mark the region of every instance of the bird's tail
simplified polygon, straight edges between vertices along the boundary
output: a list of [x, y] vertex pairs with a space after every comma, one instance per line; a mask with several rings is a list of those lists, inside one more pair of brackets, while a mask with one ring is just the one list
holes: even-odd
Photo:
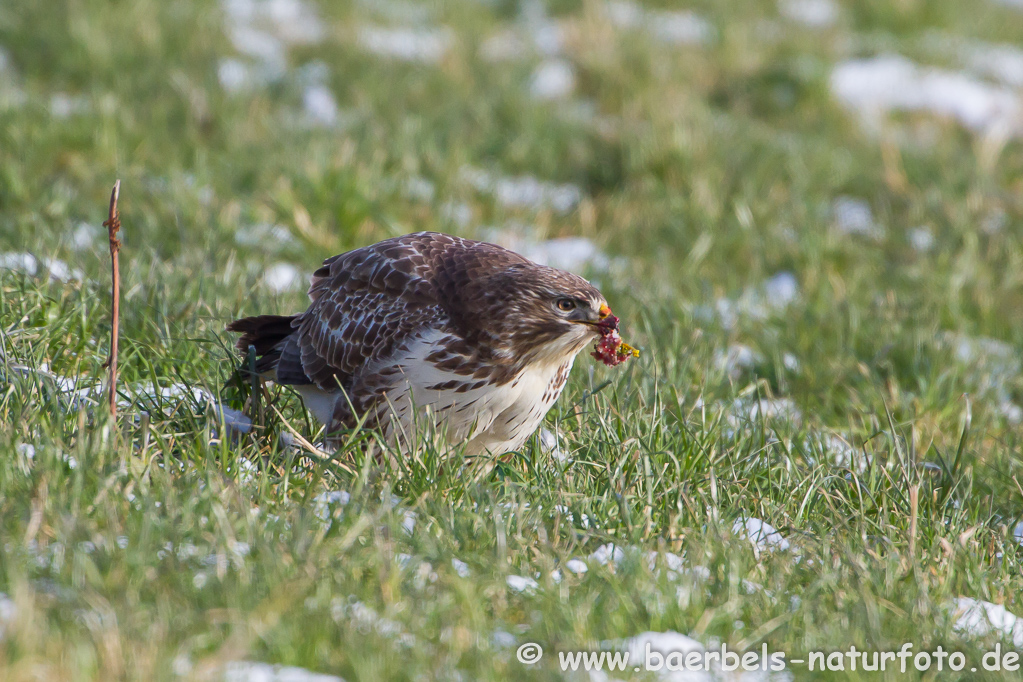
[[258, 359], [256, 365], [257, 372], [262, 373], [274, 369], [278, 363], [284, 343], [294, 331], [293, 322], [300, 316], [260, 315], [235, 320], [226, 327], [227, 331], [242, 333], [235, 345], [243, 356], [247, 354], [250, 346], [254, 346]]

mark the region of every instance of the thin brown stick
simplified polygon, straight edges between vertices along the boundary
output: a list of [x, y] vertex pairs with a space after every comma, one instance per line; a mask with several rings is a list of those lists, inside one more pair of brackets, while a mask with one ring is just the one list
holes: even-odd
[[108, 228], [109, 243], [111, 258], [112, 285], [111, 332], [110, 355], [104, 366], [109, 368], [110, 372], [109, 383], [109, 407], [111, 416], [116, 418], [116, 391], [118, 360], [119, 319], [119, 294], [120, 286], [119, 263], [119, 252], [121, 244], [117, 236], [120, 226], [118, 203], [120, 183], [119, 179], [115, 182], [111, 195], [108, 216], [108, 220], [102, 224]]

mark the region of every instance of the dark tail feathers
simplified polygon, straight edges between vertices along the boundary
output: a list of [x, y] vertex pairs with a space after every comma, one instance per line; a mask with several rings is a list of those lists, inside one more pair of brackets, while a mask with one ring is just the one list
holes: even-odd
[[247, 355], [249, 346], [254, 346], [257, 354], [260, 358], [256, 365], [257, 371], [262, 372], [270, 370], [276, 365], [281, 353], [280, 348], [281, 343], [295, 331], [292, 324], [298, 315], [287, 316], [273, 315], [261, 315], [235, 320], [226, 327], [227, 331], [243, 334], [235, 344], [243, 356]]

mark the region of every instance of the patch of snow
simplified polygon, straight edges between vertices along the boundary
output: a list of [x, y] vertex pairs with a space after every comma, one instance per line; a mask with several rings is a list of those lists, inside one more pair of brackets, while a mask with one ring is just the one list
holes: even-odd
[[83, 114], [89, 112], [89, 100], [82, 96], [74, 96], [63, 93], [56, 93], [51, 95], [49, 108], [51, 116], [55, 118], [65, 119], [75, 115]]
[[45, 269], [50, 279], [60, 282], [81, 281], [85, 278], [85, 274], [77, 268], [73, 268], [62, 261], [51, 258], [44, 258], [41, 263], [33, 254], [9, 252], [0, 256], [0, 270], [11, 270], [15, 272], [22, 272], [28, 275], [38, 275], [41, 266]]
[[719, 350], [715, 352], [714, 365], [719, 369], [726, 372], [728, 376], [734, 380], [739, 378], [745, 372], [751, 370], [759, 363], [763, 362], [763, 357], [750, 347], [742, 344], [732, 344], [725, 350]]
[[992, 633], [998, 634], [1012, 641], [1016, 648], [1023, 648], [1023, 620], [1000, 605], [967, 597], [959, 597], [952, 602], [950, 608], [956, 620], [952, 628], [962, 633], [977, 637], [985, 637]]
[[72, 233], [70, 241], [71, 248], [79, 251], [95, 247], [100, 238], [101, 233], [99, 228], [86, 222], [79, 222]]
[[531, 23], [530, 32], [536, 49], [542, 54], [549, 56], [561, 54], [564, 48], [565, 36], [565, 32], [563, 28], [559, 23], [549, 20], [543, 20]]
[[883, 55], [872, 58], [845, 61], [835, 66], [830, 79], [832, 92], [839, 101], [862, 116], [868, 124], [876, 128], [881, 116], [890, 111], [924, 112], [954, 119], [973, 132], [999, 137], [1020, 134], [1020, 117], [1023, 110], [1019, 97], [1012, 90], [980, 81], [962, 73], [921, 66], [899, 55]]
[[467, 563], [456, 558], [452, 558], [451, 561], [452, 566], [456, 573], [458, 575], [463, 578], [467, 578], [470, 576], [471, 572]]
[[635, 3], [628, 0], [612, 0], [605, 5], [605, 12], [609, 20], [616, 26], [624, 28], [636, 28], [640, 27], [644, 20], [645, 16], [643, 8]]
[[[565, 564], [565, 569], [577, 575], [585, 574], [588, 570], [588, 567], [586, 563], [580, 559], [576, 558], [568, 560]], [[1021, 522], [1021, 526], [1023, 526], [1023, 522]]]
[[49, 258], [44, 258], [42, 263], [48, 272], [50, 279], [61, 282], [82, 281], [85, 277], [84, 273], [79, 269], [75, 268], [71, 268], [68, 264], [61, 260]]
[[424, 178], [418, 176], [414, 176], [407, 179], [404, 185], [404, 192], [407, 197], [420, 201], [427, 202], [433, 201], [436, 191], [434, 183]]
[[315, 515], [322, 520], [326, 521], [331, 517], [333, 508], [346, 506], [350, 500], [350, 494], [346, 491], [329, 491], [318, 494], [313, 500], [313, 510]]
[[1023, 50], [1012, 45], [1000, 44], [996, 45], [976, 43], [966, 47], [964, 56], [967, 64], [975, 73], [995, 79], [1006, 85], [1017, 88], [1023, 87]]
[[588, 269], [603, 271], [608, 269], [610, 265], [610, 260], [599, 248], [588, 239], [583, 237], [567, 237], [543, 241], [536, 243], [526, 244], [521, 247], [521, 254], [536, 263], [576, 273], [581, 273]]
[[805, 447], [812, 452], [816, 450], [828, 455], [831, 462], [838, 466], [854, 468], [860, 473], [866, 470], [867, 462], [863, 452], [852, 446], [842, 437], [827, 433], [808, 434], [805, 443]]
[[874, 240], [880, 240], [885, 237], [885, 229], [876, 223], [870, 205], [867, 201], [853, 197], [843, 196], [834, 200], [831, 208], [834, 230], [840, 234], [862, 236]]
[[478, 191], [493, 194], [498, 203], [504, 206], [515, 208], [530, 208], [537, 209], [550, 208], [561, 215], [570, 211], [582, 200], [582, 192], [578, 186], [573, 184], [556, 184], [543, 181], [527, 175], [513, 177], [497, 176], [486, 171], [466, 166], [461, 172], [462, 178]]
[[367, 52], [380, 56], [404, 61], [426, 63], [435, 63], [440, 61], [451, 47], [452, 37], [449, 31], [441, 29], [399, 27], [393, 28], [367, 25], [359, 27], [357, 34], [358, 43]]
[[465, 203], [449, 201], [440, 206], [440, 216], [455, 225], [462, 228], [468, 226], [472, 219], [472, 207]]
[[780, 550], [784, 551], [790, 548], [790, 542], [772, 526], [766, 522], [756, 518], [750, 517], [736, 520], [733, 526], [732, 534], [745, 536], [753, 545], [758, 554], [765, 551]]
[[994, 2], [1003, 6], [1019, 10], [1023, 10], [1023, 0], [991, 0]]
[[665, 43], [673, 45], [700, 45], [708, 42], [714, 37], [714, 29], [710, 23], [692, 11], [663, 11], [649, 13], [647, 21], [650, 33], [657, 39]]
[[288, 228], [282, 225], [266, 223], [258, 223], [239, 228], [234, 234], [235, 240], [239, 245], [254, 247], [259, 246], [267, 247], [271, 246], [278, 247], [283, 244], [289, 244], [294, 242], [294, 238]]
[[840, 7], [832, 0], [780, 0], [779, 5], [779, 11], [786, 18], [811, 28], [820, 29], [831, 27], [837, 22], [840, 12]]
[[38, 261], [32, 254], [22, 252], [8, 252], [0, 254], [0, 269], [21, 272], [30, 275], [36, 275], [39, 266]]
[[935, 238], [929, 227], [923, 226], [911, 229], [909, 235], [909, 241], [913, 249], [920, 253], [927, 253], [933, 250], [936, 242]]
[[788, 352], [784, 352], [782, 359], [784, 367], [790, 371], [797, 372], [801, 369], [801, 365], [798, 359], [794, 354]]
[[733, 329], [742, 317], [758, 321], [767, 320], [774, 314], [784, 311], [788, 306], [799, 300], [800, 294], [798, 281], [793, 273], [784, 271], [776, 274], [758, 286], [750, 287], [744, 290], [737, 299], [721, 298], [716, 301], [713, 312], [705, 307], [697, 311], [697, 315], [705, 319], [712, 319], [716, 315], [722, 326], [728, 329]]
[[513, 590], [517, 592], [534, 592], [538, 587], [538, 583], [533, 578], [515, 575], [510, 575], [506, 577], [507, 585]]
[[309, 122], [314, 125], [328, 127], [336, 125], [339, 118], [338, 106], [333, 94], [326, 85], [310, 85], [304, 90], [302, 98], [304, 111]]
[[16, 445], [15, 451], [20, 455], [30, 460], [34, 459], [36, 451], [35, 447], [33, 445], [25, 443], [20, 443]]
[[497, 648], [509, 648], [515, 646], [517, 640], [515, 636], [503, 630], [496, 630], [491, 637], [491, 643]]
[[714, 28], [708, 21], [692, 11], [648, 11], [630, 0], [612, 0], [604, 5], [605, 14], [610, 22], [617, 27], [629, 30], [638, 29], [643, 30], [657, 40], [670, 45], [698, 45], [708, 43], [714, 37]]
[[1023, 420], [1023, 410], [1012, 401], [1012, 382], [1023, 370], [1021, 363], [1013, 346], [1000, 340], [986, 337], [972, 337], [961, 334], [946, 334], [944, 340], [946, 344], [951, 346], [957, 360], [970, 370], [970, 377], [977, 385], [977, 396], [994, 402], [995, 410], [1013, 424]]
[[608, 543], [599, 547], [599, 548], [589, 555], [590, 559], [602, 565], [613, 564], [619, 564], [625, 557], [625, 553], [623, 549], [612, 543]]
[[237, 24], [229, 26], [227, 31], [229, 39], [236, 51], [258, 62], [269, 71], [281, 73], [286, 69], [286, 51], [284, 43], [270, 32], [254, 28], [250, 26]]
[[575, 89], [576, 78], [574, 69], [570, 63], [562, 59], [548, 59], [541, 63], [532, 74], [529, 85], [529, 94], [537, 100], [551, 100], [567, 98]]
[[237, 26], [256, 26], [269, 32], [286, 44], [312, 44], [321, 41], [326, 31], [312, 6], [301, 0], [222, 0], [222, 6], [230, 23]]
[[226, 18], [225, 32], [235, 51], [249, 59], [225, 58], [218, 63], [217, 75], [222, 88], [229, 93], [242, 92], [281, 78], [287, 70], [287, 48], [292, 45], [312, 44], [322, 40], [325, 30], [313, 8], [301, 0], [222, 0], [221, 5]]
[[217, 79], [224, 91], [233, 94], [255, 89], [281, 75], [278, 73], [272, 73], [263, 69], [259, 66], [232, 57], [228, 57], [217, 62]]
[[748, 416], [751, 422], [762, 418], [766, 420], [783, 420], [795, 423], [801, 422], [802, 416], [801, 412], [792, 400], [787, 398], [778, 399], [761, 399], [753, 403], [749, 409]]
[[568, 455], [561, 449], [558, 437], [555, 433], [546, 428], [542, 428], [539, 433], [540, 445], [542, 451], [551, 456], [556, 460], [560, 462], [564, 462], [568, 459]]
[[267, 268], [262, 278], [262, 284], [275, 293], [281, 293], [298, 288], [304, 285], [304, 279], [299, 271], [294, 265], [287, 263], [277, 263]]
[[5, 594], [0, 591], [0, 641], [3, 640], [6, 628], [12, 624], [16, 617], [17, 611], [14, 601]]
[[345, 682], [340, 677], [312, 672], [302, 668], [255, 662], [239, 661], [226, 664], [224, 668], [223, 682]]

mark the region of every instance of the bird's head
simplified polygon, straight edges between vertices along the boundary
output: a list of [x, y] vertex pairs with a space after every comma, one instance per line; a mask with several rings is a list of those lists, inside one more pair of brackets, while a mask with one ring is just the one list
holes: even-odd
[[530, 263], [514, 266], [503, 272], [495, 286], [487, 288], [496, 295], [487, 307], [491, 314], [485, 324], [504, 342], [504, 354], [520, 358], [526, 362], [562, 362], [579, 352], [588, 345], [614, 336], [621, 345], [618, 335], [618, 318], [613, 315], [603, 295], [588, 281], [574, 274], [553, 268]]

